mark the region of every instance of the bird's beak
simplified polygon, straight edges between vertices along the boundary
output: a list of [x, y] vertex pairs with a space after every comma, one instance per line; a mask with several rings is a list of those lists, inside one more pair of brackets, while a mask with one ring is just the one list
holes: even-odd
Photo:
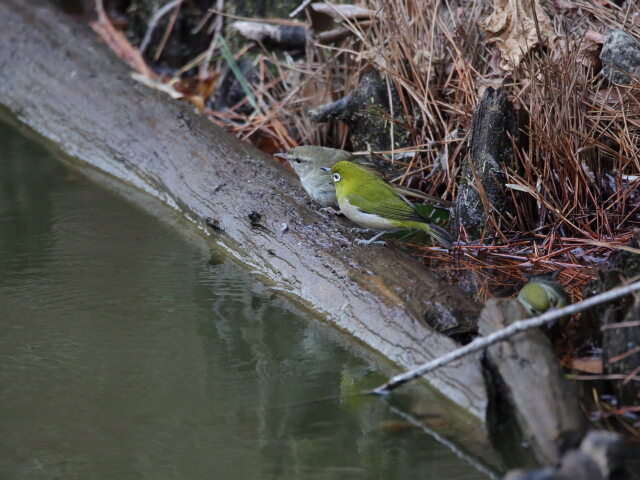
[[331, 172], [331, 168], [327, 167], [318, 167], [321, 169], [325, 171], [330, 173]]
[[288, 154], [286, 153], [275, 153], [274, 156], [285, 159], [288, 159]]

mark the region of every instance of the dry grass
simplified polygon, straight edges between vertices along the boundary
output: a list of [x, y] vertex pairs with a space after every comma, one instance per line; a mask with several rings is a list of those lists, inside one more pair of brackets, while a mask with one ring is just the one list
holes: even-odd
[[[260, 68], [260, 73], [277, 72], [259, 83], [281, 88], [268, 98], [269, 90], [257, 89], [255, 95], [272, 108], [246, 119], [239, 132], [249, 137], [258, 133], [272, 137], [279, 148], [289, 148], [294, 141], [348, 147], [348, 135], [343, 125], [319, 126], [308, 121], [307, 110], [340, 97], [357, 85], [360, 72], [374, 64], [399, 91], [406, 121], [402, 126], [410, 130], [414, 157], [404, 164], [404, 172], [397, 180], [454, 201], [461, 167], [465, 159], [472, 112], [485, 86], [504, 84], [520, 114], [523, 141], [517, 146], [515, 162], [504, 169], [511, 186], [510, 209], [488, 224], [499, 226], [500, 232], [488, 232], [492, 238], [505, 239], [498, 248], [485, 248], [482, 263], [475, 260], [482, 247], [474, 246], [465, 269], [475, 265], [482, 278], [489, 264], [513, 277], [523, 270], [551, 270], [560, 268], [574, 270], [563, 275], [575, 289], [588, 278], [583, 269], [607, 254], [604, 246], [587, 254], [574, 253], [576, 239], [606, 241], [615, 246], [627, 240], [633, 228], [639, 225], [637, 189], [640, 181], [627, 181], [625, 176], [640, 173], [638, 150], [640, 130], [640, 87], [607, 87], [595, 71], [596, 52], [585, 33], [623, 25], [611, 7], [585, 7], [586, 17], [569, 33], [559, 21], [558, 39], [554, 45], [532, 51], [511, 74], [499, 69], [493, 47], [482, 42], [483, 34], [478, 21], [491, 10], [485, 2], [377, 1], [368, 3], [378, 18], [365, 29], [350, 21], [345, 23], [354, 34], [336, 47], [312, 43], [303, 62], [284, 64], [268, 51], [258, 54], [258, 64], [269, 63], [274, 69]], [[436, 253], [445, 265], [454, 265], [454, 257]], [[486, 292], [488, 285], [480, 282], [480, 292]], [[422, 250], [429, 257], [431, 249]]]
[[[363, 21], [343, 16], [341, 26], [352, 34], [331, 45], [311, 40], [303, 57], [242, 42], [233, 55], [236, 60], [250, 55], [258, 79], [248, 84], [251, 94], [225, 110], [208, 109], [206, 101], [217, 77], [230, 61], [217, 53], [221, 47], [215, 37], [209, 49], [176, 73], [182, 75], [192, 67], [200, 65], [198, 77], [174, 83], [216, 123], [267, 152], [286, 150], [300, 143], [349, 148], [349, 132], [344, 124], [315, 124], [308, 118], [307, 111], [341, 97], [356, 87], [363, 72], [374, 67], [399, 94], [403, 112], [392, 112], [394, 118], [403, 118], [401, 125], [391, 122], [390, 137], [399, 126], [409, 131], [410, 147], [384, 153], [403, 170], [394, 181], [455, 201], [461, 168], [466, 158], [472, 113], [486, 86], [504, 86], [520, 116], [520, 138], [513, 163], [504, 167], [509, 189], [509, 206], [499, 216], [493, 211], [483, 240], [462, 246], [450, 253], [422, 246], [417, 252], [448, 271], [476, 272], [472, 284], [480, 300], [502, 283], [521, 278], [521, 272], [564, 270], [560, 278], [577, 300], [581, 285], [590, 277], [591, 271], [613, 248], [626, 242], [640, 223], [640, 82], [630, 86], [611, 86], [601, 79], [598, 52], [604, 35], [610, 28], [622, 28], [640, 40], [640, 6], [631, 0], [621, 7], [611, 2], [546, 2], [551, 40], [546, 41], [541, 37], [542, 19], [535, 17], [539, 46], [522, 45], [522, 62], [506, 72], [496, 45], [486, 42], [482, 22], [492, 11], [490, 0], [367, 0], [361, 3], [374, 14]], [[156, 51], [167, 42], [182, 2], [177, 2], [175, 9], [168, 13], [160, 45], [148, 45]], [[208, 12], [198, 30], [221, 31], [220, 14]], [[409, 151], [414, 155], [400, 159], [392, 154]], [[596, 247], [584, 247], [593, 241], [602, 242]]]
[[[457, 271], [473, 272], [469, 287], [481, 300], [501, 285], [521, 278], [521, 272], [564, 270], [560, 278], [576, 298], [592, 270], [612, 249], [628, 240], [634, 228], [640, 227], [640, 86], [609, 86], [599, 74], [598, 51], [604, 35], [610, 28], [622, 28], [640, 39], [640, 7], [632, 1], [620, 7], [611, 2], [546, 2], [549, 41], [542, 39], [543, 19], [535, 17], [539, 45], [531, 49], [524, 43], [522, 61], [507, 72], [496, 45], [486, 42], [482, 22], [493, 11], [489, 0], [367, 0], [361, 4], [374, 12], [371, 18], [357, 20], [342, 16], [341, 27], [352, 33], [334, 44], [324, 44], [312, 39], [302, 57], [241, 41], [234, 54], [235, 59], [251, 57], [256, 79], [248, 84], [251, 94], [225, 110], [208, 109], [206, 101], [220, 73], [229, 65], [229, 59], [219, 54], [220, 42], [215, 36], [208, 50], [176, 72], [176, 78], [164, 78], [194, 102], [214, 122], [268, 152], [283, 151], [301, 143], [349, 148], [349, 131], [343, 123], [315, 124], [308, 118], [307, 111], [341, 97], [355, 88], [363, 72], [373, 67], [397, 90], [404, 112], [392, 112], [394, 118], [402, 118], [402, 124], [390, 122], [390, 137], [400, 126], [409, 132], [410, 147], [384, 153], [403, 170], [394, 180], [453, 201], [456, 196], [461, 168], [466, 158], [473, 109], [487, 86], [504, 86], [519, 114], [521, 132], [513, 164], [504, 166], [509, 190], [509, 207], [498, 215], [493, 211], [483, 241], [464, 245], [449, 253], [422, 246], [417, 253], [458, 278]], [[148, 45], [155, 51], [161, 50], [170, 35], [182, 2], [176, 2], [176, 8], [167, 12], [160, 45]], [[221, 15], [209, 11], [197, 29], [221, 32]], [[199, 65], [199, 75], [185, 80], [184, 73]], [[584, 247], [591, 241], [605, 242], [595, 247]], [[410, 151], [414, 155], [399, 157], [392, 154]], [[287, 20], [276, 23], [297, 24]]]
[[[422, 248], [421, 255], [439, 260], [446, 270], [476, 272], [474, 288], [481, 299], [491, 290], [520, 277], [521, 272], [564, 270], [560, 278], [577, 300], [582, 284], [592, 276], [589, 267], [598, 264], [611, 250], [605, 246], [584, 248], [592, 240], [614, 247], [627, 241], [640, 222], [638, 190], [640, 180], [626, 180], [627, 176], [640, 174], [640, 84], [628, 87], [610, 87], [601, 80], [594, 38], [612, 28], [623, 28], [640, 38], [640, 8], [630, 2], [626, 10], [607, 3], [600, 5], [580, 3], [578, 8], [553, 12], [557, 39], [553, 44], [531, 50], [511, 73], [500, 70], [495, 47], [484, 42], [479, 21], [492, 10], [487, 2], [392, 1], [372, 0], [367, 3], [378, 19], [365, 29], [349, 21], [353, 36], [338, 47], [328, 47], [315, 43], [310, 50], [314, 56], [330, 51], [332, 60], [322, 70], [333, 70], [349, 85], [357, 85], [357, 78], [364, 66], [374, 64], [397, 89], [401, 97], [414, 150], [419, 153], [408, 162], [398, 180], [454, 201], [461, 167], [465, 159], [472, 112], [485, 87], [504, 85], [521, 117], [521, 138], [513, 165], [504, 166], [511, 187], [509, 209], [487, 224], [498, 226], [499, 231], [487, 232], [487, 238], [497, 239], [494, 245], [467, 245], [447, 254], [437, 249]], [[315, 140], [311, 133], [301, 135], [302, 141]], [[318, 100], [305, 103], [306, 108], [317, 106]], [[344, 93], [334, 90], [334, 98]], [[342, 145], [343, 137], [333, 139]]]

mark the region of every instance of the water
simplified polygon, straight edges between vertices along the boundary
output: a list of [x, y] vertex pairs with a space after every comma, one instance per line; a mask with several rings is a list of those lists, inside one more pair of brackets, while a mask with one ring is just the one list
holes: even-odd
[[[11, 128], [0, 124], [0, 465], [1, 479], [414, 479], [485, 479], [467, 451], [488, 452], [476, 431], [458, 428], [465, 422], [441, 415], [450, 407], [429, 395], [403, 403], [423, 408], [419, 421], [467, 444], [458, 453], [401, 419], [384, 400], [343, 397], [347, 393], [384, 381], [388, 369], [369, 353], [245, 274], [238, 266], [212, 253], [204, 240], [179, 234], [180, 222], [174, 219], [164, 222], [56, 161], [52, 155]], [[309, 400], [342, 395], [341, 399], [313, 403]]]

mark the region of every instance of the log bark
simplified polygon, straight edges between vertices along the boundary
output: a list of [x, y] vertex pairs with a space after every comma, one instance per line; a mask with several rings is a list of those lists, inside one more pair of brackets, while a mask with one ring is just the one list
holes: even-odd
[[[161, 199], [193, 221], [195, 227], [208, 231], [217, 245], [285, 293], [324, 315], [327, 320], [404, 368], [428, 361], [457, 347], [453, 341], [428, 327], [428, 318], [467, 319], [478, 315], [478, 307], [459, 291], [440, 281], [417, 261], [396, 248], [355, 246], [345, 220], [319, 214], [315, 206], [310, 205], [293, 175], [264, 154], [219, 129], [187, 104], [172, 100], [135, 82], [124, 64], [99, 43], [87, 26], [75, 23], [49, 5], [35, 0], [6, 0], [0, 3], [0, 101], [15, 117], [77, 161], [91, 165]], [[487, 400], [479, 359], [472, 356], [434, 374], [429, 381], [446, 396], [480, 419], [484, 419]], [[207, 216], [222, 230], [217, 232], [204, 226]]]

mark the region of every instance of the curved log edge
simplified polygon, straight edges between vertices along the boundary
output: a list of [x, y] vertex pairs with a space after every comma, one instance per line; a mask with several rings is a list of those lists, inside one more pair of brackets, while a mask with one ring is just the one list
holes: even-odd
[[[404, 369], [422, 363], [456, 348], [454, 341], [430, 329], [424, 319], [431, 317], [469, 318], [478, 316], [478, 306], [456, 289], [441, 282], [414, 259], [395, 248], [354, 246], [345, 220], [319, 214], [314, 206], [309, 206], [294, 176], [262, 153], [221, 130], [186, 104], [172, 100], [135, 82], [126, 66], [100, 43], [86, 25], [77, 24], [41, 1], [7, 0], [0, 4], [0, 102], [21, 122], [55, 144], [68, 155], [108, 173], [164, 201], [204, 229], [204, 218], [213, 217], [224, 231], [213, 234], [218, 245], [282, 291], [292, 295], [342, 329]], [[460, 361], [431, 375], [428, 380], [437, 390], [481, 421], [485, 420], [487, 397], [478, 355]], [[260, 226], [251, 225], [250, 212], [261, 213]], [[283, 222], [289, 228], [281, 232]]]

